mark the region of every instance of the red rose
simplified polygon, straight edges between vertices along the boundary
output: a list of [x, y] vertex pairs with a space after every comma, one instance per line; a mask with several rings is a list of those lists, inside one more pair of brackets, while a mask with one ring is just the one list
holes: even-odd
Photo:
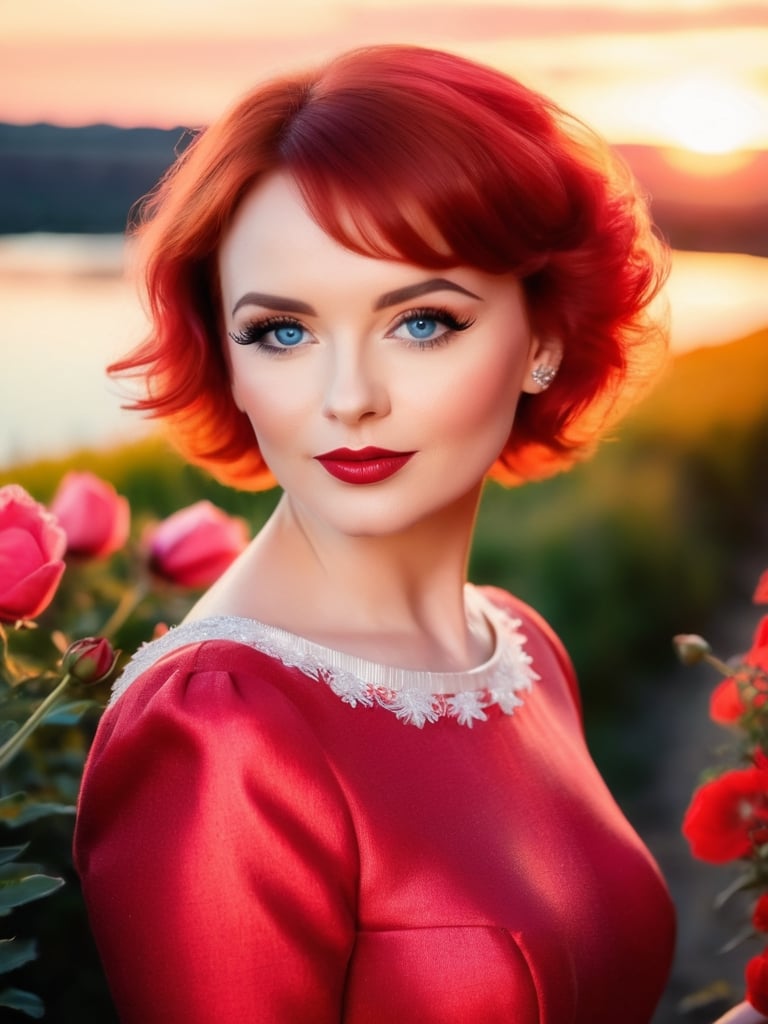
[[0, 488], [0, 620], [11, 622], [34, 618], [46, 608], [54, 596], [65, 567], [62, 559], [66, 548], [66, 536], [52, 515], [20, 486], [13, 484]]
[[762, 573], [753, 596], [754, 603], [768, 603], [768, 569]]
[[200, 501], [171, 515], [157, 526], [149, 536], [150, 567], [157, 574], [168, 581], [187, 587], [203, 587], [212, 584], [248, 544], [248, 534], [245, 522], [238, 518], [231, 517], [208, 501]]
[[61, 481], [51, 505], [51, 510], [58, 519], [67, 536], [67, 549], [70, 553], [87, 557], [100, 558], [108, 556], [123, 546], [128, 538], [130, 523], [130, 511], [127, 499], [117, 493], [112, 485], [89, 472], [69, 472]]
[[768, 770], [764, 767], [754, 767], [746, 769], [732, 770], [699, 787], [694, 794], [684, 819], [682, 831], [689, 843], [694, 857], [713, 863], [723, 863], [750, 855], [756, 842], [765, 842], [768, 837]]
[[747, 710], [738, 686], [733, 676], [723, 680], [712, 693], [710, 699], [709, 711], [711, 719], [718, 724], [725, 725], [735, 724]]
[[768, 674], [768, 615], [762, 617], [757, 626], [753, 640], [752, 646], [745, 659], [746, 663], [759, 668]]
[[[717, 723], [727, 725], [736, 723], [749, 708], [758, 708], [764, 705], [768, 699], [768, 680], [750, 676], [746, 673], [739, 673], [722, 681], [713, 691], [710, 701], [710, 716]], [[768, 673], [768, 616], [764, 616], [758, 624], [750, 651], [742, 658], [742, 664], [758, 670], [762, 673]]]
[[746, 969], [746, 978], [747, 988], [746, 997], [748, 1002], [761, 1014], [768, 1017], [768, 947], [762, 953], [752, 958], [748, 963]]
[[757, 931], [768, 932], [768, 893], [763, 893], [757, 901], [753, 910], [752, 919], [753, 926]]
[[62, 666], [64, 671], [81, 682], [86, 683], [95, 683], [103, 681], [111, 674], [117, 660], [117, 656], [109, 641], [104, 638], [89, 637], [73, 642], [67, 649], [62, 658]]

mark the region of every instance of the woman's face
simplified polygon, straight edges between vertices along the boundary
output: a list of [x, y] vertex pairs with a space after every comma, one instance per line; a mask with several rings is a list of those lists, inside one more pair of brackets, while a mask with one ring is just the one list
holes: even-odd
[[394, 533], [457, 506], [476, 491], [510, 435], [519, 394], [527, 388], [538, 347], [532, 338], [520, 285], [513, 275], [494, 276], [465, 266], [438, 272], [416, 265], [366, 257], [343, 248], [313, 221], [290, 177], [274, 174], [245, 198], [220, 248], [219, 265], [227, 350], [234, 398], [252, 424], [262, 456], [297, 510], [324, 525], [351, 535]]

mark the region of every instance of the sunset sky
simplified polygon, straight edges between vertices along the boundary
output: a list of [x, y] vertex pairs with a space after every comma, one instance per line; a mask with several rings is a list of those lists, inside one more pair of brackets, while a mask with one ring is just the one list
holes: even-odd
[[449, 49], [494, 65], [544, 91], [617, 142], [669, 143], [704, 151], [768, 147], [768, 0], [748, 3], [711, 0], [624, 0], [499, 2], [463, 0], [141, 0], [112, 6], [101, 0], [0, 0], [0, 120], [24, 123], [45, 120], [69, 125], [105, 121], [124, 125], [191, 126], [206, 123], [255, 82], [277, 71], [313, 63], [350, 46], [380, 42], [412, 42]]

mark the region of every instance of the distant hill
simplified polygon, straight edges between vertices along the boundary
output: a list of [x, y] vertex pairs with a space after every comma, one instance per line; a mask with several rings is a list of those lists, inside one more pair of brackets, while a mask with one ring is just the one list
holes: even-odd
[[[636, 409], [623, 429], [634, 436], [663, 438], [665, 444], [688, 446], [703, 442], [710, 433], [745, 434], [760, 423], [767, 443], [768, 411], [768, 328], [728, 343], [692, 349], [674, 357], [665, 376]], [[731, 452], [731, 458], [735, 460], [737, 452]]]
[[[122, 233], [132, 205], [150, 190], [192, 136], [182, 128], [167, 130], [147, 128], [123, 129], [108, 125], [67, 128], [47, 124], [21, 125], [0, 124], [0, 235], [39, 231], [69, 233]], [[673, 153], [651, 147], [634, 145], [617, 147], [651, 197], [657, 223], [674, 248], [707, 251], [732, 251], [768, 256], [768, 152], [753, 153], [743, 167], [717, 173], [693, 173], [682, 166]]]

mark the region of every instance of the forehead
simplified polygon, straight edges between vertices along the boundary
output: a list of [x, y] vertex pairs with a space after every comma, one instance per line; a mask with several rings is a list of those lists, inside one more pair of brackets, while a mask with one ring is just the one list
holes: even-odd
[[[225, 300], [236, 290], [253, 284], [254, 275], [262, 282], [299, 278], [308, 284], [328, 282], [329, 277], [349, 276], [359, 280], [371, 280], [372, 287], [380, 280], [390, 280], [408, 267], [426, 269], [402, 256], [377, 233], [374, 224], [357, 224], [351, 215], [339, 211], [341, 239], [325, 230], [311, 212], [296, 182], [288, 173], [276, 172], [254, 186], [241, 202], [219, 245], [218, 264], [222, 293]], [[444, 245], [433, 229], [430, 234]], [[414, 214], [414, 219], [424, 221], [425, 217]]]
[[229, 226], [223, 235], [220, 246], [220, 257], [225, 261], [229, 252], [250, 249], [257, 251], [264, 248], [274, 249], [289, 248], [320, 241], [326, 234], [311, 215], [295, 182], [288, 174], [275, 173], [269, 175], [250, 190], [241, 201]]
[[[291, 239], [302, 237], [305, 243], [330, 240], [356, 253], [380, 259], [421, 264], [426, 267], [444, 266], [464, 262], [455, 256], [442, 233], [412, 194], [399, 196], [394, 217], [390, 201], [382, 198], [372, 206], [338, 183], [324, 181], [319, 202], [308, 201], [305, 193], [290, 172], [277, 171], [268, 175], [252, 188], [240, 203], [220, 245], [222, 253], [234, 244], [241, 245], [245, 236], [258, 237], [265, 244], [278, 247], [291, 244]], [[422, 254], [436, 255], [437, 259], [421, 259]], [[309, 194], [316, 199], [317, 187]]]
[[292, 288], [294, 283], [301, 288], [320, 286], [330, 278], [359, 273], [358, 266], [370, 264], [371, 273], [385, 262], [353, 253], [327, 234], [311, 215], [293, 179], [284, 173], [270, 176], [251, 190], [242, 201], [220, 245], [218, 256], [219, 272], [223, 297], [225, 301], [237, 291], [257, 284], [266, 290]]

